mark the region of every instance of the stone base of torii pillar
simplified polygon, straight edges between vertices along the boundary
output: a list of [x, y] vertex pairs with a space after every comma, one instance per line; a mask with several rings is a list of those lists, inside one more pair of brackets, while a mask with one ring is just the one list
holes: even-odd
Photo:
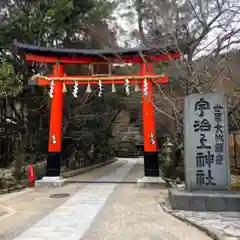
[[163, 177], [146, 177], [146, 176], [142, 178], [137, 180], [137, 187], [140, 188], [158, 188], [165, 187], [166, 185], [165, 181], [161, 178]]
[[140, 188], [160, 188], [164, 186], [166, 186], [166, 184], [162, 177], [160, 176], [162, 175], [160, 171], [159, 166], [157, 152], [155, 153], [150, 153], [152, 154], [146, 153], [144, 153], [144, 157], [145, 158], [141, 159], [143, 164], [144, 164], [144, 172], [145, 176], [137, 180], [137, 187]]
[[66, 179], [64, 179], [61, 177], [44, 177], [40, 180], [37, 180], [35, 183], [35, 188], [54, 188], [61, 187], [66, 184]]

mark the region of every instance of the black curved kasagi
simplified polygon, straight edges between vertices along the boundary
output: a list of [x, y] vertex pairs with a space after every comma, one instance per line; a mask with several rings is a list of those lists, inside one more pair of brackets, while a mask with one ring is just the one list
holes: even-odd
[[39, 47], [35, 45], [31, 45], [18, 42], [14, 42], [13, 46], [14, 46], [21, 51], [22, 51], [26, 54], [31, 54], [39, 56], [65, 57], [109, 57], [113, 58], [122, 57], [131, 57], [144, 55], [145, 56], [163, 55], [167, 55], [169, 53], [179, 52], [179, 48], [171, 46], [170, 46], [163, 48], [147, 49], [141, 48], [119, 49], [108, 49], [104, 50], [96, 49], [73, 49], [59, 48], [55, 48]]

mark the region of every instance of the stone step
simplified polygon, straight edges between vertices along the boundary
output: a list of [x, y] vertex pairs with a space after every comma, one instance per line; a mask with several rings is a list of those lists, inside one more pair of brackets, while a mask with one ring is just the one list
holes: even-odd
[[138, 132], [124, 132], [116, 131], [112, 134], [115, 135], [139, 135], [140, 134], [139, 130]]
[[140, 131], [141, 130], [137, 127], [133, 127], [129, 124], [126, 124], [119, 126], [116, 130], [115, 132], [122, 132], [120, 133], [125, 132], [123, 133], [127, 132], [134, 133], [139, 133]]
[[138, 127], [128, 127], [128, 132], [139, 132], [140, 131]]

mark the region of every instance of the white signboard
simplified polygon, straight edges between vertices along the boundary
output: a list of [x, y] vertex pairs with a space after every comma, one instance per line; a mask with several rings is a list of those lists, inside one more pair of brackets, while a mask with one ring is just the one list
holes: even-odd
[[228, 137], [227, 104], [226, 97], [220, 93], [209, 93], [207, 94], [193, 94], [185, 98], [184, 113], [184, 134], [185, 168], [186, 184], [187, 190], [204, 190], [208, 189], [217, 190], [228, 190], [230, 186], [229, 152], [228, 149]]

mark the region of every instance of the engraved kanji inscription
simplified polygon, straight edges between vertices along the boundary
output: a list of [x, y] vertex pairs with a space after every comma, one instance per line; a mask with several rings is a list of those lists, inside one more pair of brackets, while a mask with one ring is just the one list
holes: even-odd
[[214, 178], [212, 177], [212, 173], [210, 168], [208, 171], [208, 175], [206, 177], [206, 181], [205, 185], [208, 185], [206, 186], [211, 185], [215, 185], [217, 184], [213, 182]]
[[209, 151], [206, 152], [208, 153], [198, 152], [197, 151], [196, 160], [196, 167], [198, 168], [205, 167], [205, 164], [208, 165], [209, 169], [214, 162], [214, 154], [213, 154]]
[[202, 98], [200, 98], [200, 99], [197, 103], [196, 101], [195, 107], [195, 111], [197, 111], [199, 116], [202, 117], [204, 116], [204, 112], [205, 110], [209, 110], [210, 109], [210, 105], [208, 101], [206, 101]]
[[217, 105], [214, 105], [213, 110], [214, 108], [214, 118], [216, 122], [221, 122], [222, 120], [222, 111], [223, 107], [219, 104], [215, 104]]
[[223, 133], [221, 134], [215, 134], [215, 138], [216, 142], [224, 142], [224, 138]]
[[196, 156], [196, 164], [197, 168], [200, 168], [205, 166], [205, 157], [203, 152], [198, 152]]
[[205, 175], [203, 170], [197, 170], [196, 173], [196, 182], [199, 187], [203, 186], [205, 183]]
[[221, 154], [217, 154], [216, 157], [216, 165], [222, 165], [223, 163], [223, 155]]
[[208, 120], [206, 119], [201, 120], [203, 121], [195, 121], [194, 124], [194, 131], [197, 132], [199, 131], [203, 132], [207, 131], [211, 131], [211, 127], [212, 127]]
[[214, 128], [216, 129], [216, 135], [222, 135], [223, 137], [223, 126], [218, 123]]
[[222, 142], [216, 142], [215, 147], [215, 152], [218, 153], [223, 153], [224, 149], [224, 143]]
[[205, 154], [204, 158], [205, 156], [205, 163], [209, 166], [207, 167], [211, 168], [211, 166], [214, 162], [214, 154], [213, 154], [209, 151]]
[[211, 146], [206, 144], [207, 141], [206, 136], [205, 134], [201, 133], [200, 136], [200, 145], [196, 147], [198, 148], [196, 149], [211, 149]]

